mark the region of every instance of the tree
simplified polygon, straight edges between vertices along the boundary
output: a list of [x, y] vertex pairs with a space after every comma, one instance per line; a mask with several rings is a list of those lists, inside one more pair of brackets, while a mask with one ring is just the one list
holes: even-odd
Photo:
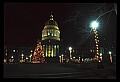
[[42, 49], [42, 46], [40, 41], [38, 39], [37, 46], [34, 51], [32, 59], [32, 63], [44, 63], [45, 62], [44, 53]]

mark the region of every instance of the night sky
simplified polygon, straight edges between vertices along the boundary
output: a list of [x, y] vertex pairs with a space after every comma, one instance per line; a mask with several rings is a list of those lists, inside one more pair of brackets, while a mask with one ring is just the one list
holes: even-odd
[[[75, 46], [77, 47], [83, 45], [81, 44], [86, 44], [86, 42], [89, 42], [89, 38], [87, 39], [86, 39], [90, 31], [90, 22], [96, 19], [100, 14], [100, 13], [104, 13], [104, 12], [113, 8], [114, 7], [113, 3], [4, 3], [4, 46], [20, 46], [18, 47], [25, 46], [36, 46], [36, 43], [39, 37], [40, 40], [42, 35], [41, 33], [44, 27], [45, 23], [49, 20], [51, 12], [53, 13], [54, 19], [58, 24], [59, 30], [60, 28], [62, 42], [67, 46]], [[116, 46], [116, 40], [117, 16], [114, 10], [111, 12], [106, 14], [98, 19], [100, 26], [98, 30], [98, 31], [100, 38], [101, 44], [104, 45], [110, 44], [112, 46]]]

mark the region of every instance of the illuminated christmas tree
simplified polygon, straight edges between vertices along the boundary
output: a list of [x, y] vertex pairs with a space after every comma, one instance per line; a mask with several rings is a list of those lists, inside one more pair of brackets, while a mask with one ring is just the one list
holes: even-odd
[[37, 46], [34, 51], [32, 59], [32, 63], [45, 63], [44, 52], [43, 52], [41, 43], [38, 38]]

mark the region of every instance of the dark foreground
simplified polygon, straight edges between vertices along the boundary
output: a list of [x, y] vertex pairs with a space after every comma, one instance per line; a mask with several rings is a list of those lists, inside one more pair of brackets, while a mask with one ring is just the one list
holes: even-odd
[[4, 64], [4, 78], [44, 78], [42, 79], [47, 78], [51, 78], [51, 79], [55, 78], [74, 79], [116, 79], [116, 65], [114, 64], [103, 64], [104, 66], [104, 68], [100, 69], [97, 68], [97, 63], [87, 64], [63, 64], [57, 63], [59, 64], [55, 63], [57, 64]]

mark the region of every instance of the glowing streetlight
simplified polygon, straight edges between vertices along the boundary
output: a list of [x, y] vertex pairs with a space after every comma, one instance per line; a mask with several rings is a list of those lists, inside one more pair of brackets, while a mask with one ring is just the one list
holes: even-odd
[[29, 51], [32, 53], [33, 51], [34, 50]]
[[97, 21], [93, 21], [91, 24], [92, 29], [94, 29], [98, 28], [99, 24]]
[[72, 53], [71, 55], [72, 50], [72, 47], [69, 47], [70, 55], [70, 59], [72, 59]]
[[24, 55], [25, 54], [20, 55], [23, 57]]
[[10, 57], [13, 59], [13, 56]]
[[69, 47], [70, 52], [72, 49], [72, 47]]
[[110, 56], [111, 55], [111, 51], [109, 51]]
[[59, 56], [60, 64], [61, 62], [61, 56]]

